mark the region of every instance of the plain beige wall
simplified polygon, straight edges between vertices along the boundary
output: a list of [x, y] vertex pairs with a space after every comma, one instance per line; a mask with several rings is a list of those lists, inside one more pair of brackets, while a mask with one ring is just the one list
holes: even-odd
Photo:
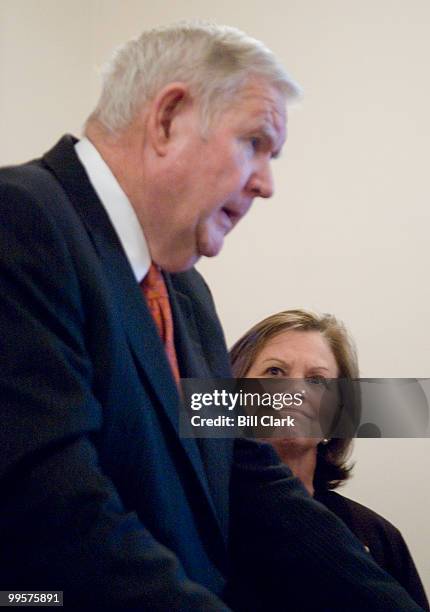
[[[302, 85], [306, 95], [301, 107], [290, 112], [289, 141], [282, 158], [273, 164], [277, 191], [272, 201], [256, 201], [253, 211], [227, 240], [223, 253], [214, 260], [199, 264], [212, 289], [230, 344], [255, 321], [277, 310], [300, 305], [336, 314], [344, 320], [357, 340], [363, 376], [429, 377], [430, 335], [426, 327], [430, 305], [430, 291], [427, 275], [429, 252], [427, 234], [429, 225], [428, 144], [430, 140], [430, 87], [428, 74], [430, 9], [429, 0], [348, 0], [270, 0], [196, 1], [77, 0], [0, 0], [0, 163], [14, 163], [42, 153], [65, 131], [77, 133], [95, 100], [99, 84], [97, 69], [112, 47], [147, 27], [195, 16], [237, 26], [268, 43]], [[430, 440], [368, 440], [356, 445], [354, 478], [344, 491], [383, 514], [400, 528], [412, 551], [426, 587], [430, 592], [430, 556], [428, 552], [430, 500], [425, 483], [430, 469]]]

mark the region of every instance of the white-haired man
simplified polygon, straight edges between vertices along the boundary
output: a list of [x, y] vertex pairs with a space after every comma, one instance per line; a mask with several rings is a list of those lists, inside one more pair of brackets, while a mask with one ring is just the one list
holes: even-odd
[[228, 232], [248, 210], [255, 197], [270, 197], [274, 189], [269, 165], [285, 143], [285, 105], [299, 90], [266, 47], [233, 29], [206, 25], [182, 25], [148, 32], [119, 49], [108, 68], [100, 102], [86, 123], [85, 136], [78, 142], [66, 136], [41, 159], [0, 172], [0, 333], [2, 340], [0, 372], [0, 476], [2, 485], [0, 585], [2, 590], [63, 590], [65, 606], [153, 610], [224, 610], [228, 605], [244, 609], [417, 610], [406, 594], [371, 561], [346, 528], [309, 498], [267, 445], [246, 441], [181, 439], [178, 433], [178, 377], [229, 377], [228, 359], [221, 330], [207, 287], [192, 266], [200, 257], [217, 255]]

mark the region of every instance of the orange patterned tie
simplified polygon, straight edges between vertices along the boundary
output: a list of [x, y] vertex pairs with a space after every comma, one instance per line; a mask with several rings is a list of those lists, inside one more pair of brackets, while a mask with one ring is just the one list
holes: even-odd
[[147, 274], [140, 285], [144, 294], [146, 301], [166, 350], [167, 355], [175, 381], [179, 386], [180, 376], [174, 342], [173, 322], [168, 293], [164, 280], [159, 267], [152, 263]]

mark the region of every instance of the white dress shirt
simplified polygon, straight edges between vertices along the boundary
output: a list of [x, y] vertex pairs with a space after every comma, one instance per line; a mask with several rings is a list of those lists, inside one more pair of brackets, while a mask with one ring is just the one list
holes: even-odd
[[75, 144], [75, 151], [85, 170], [91, 183], [107, 213], [123, 247], [138, 283], [145, 277], [151, 264], [151, 259], [148, 247], [142, 228], [132, 205], [110, 169], [94, 145], [85, 137]]

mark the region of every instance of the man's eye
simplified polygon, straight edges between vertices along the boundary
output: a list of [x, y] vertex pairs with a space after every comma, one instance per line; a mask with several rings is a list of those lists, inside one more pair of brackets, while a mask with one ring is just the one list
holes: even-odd
[[258, 137], [252, 137], [250, 140], [251, 145], [254, 150], [258, 150], [260, 147], [261, 143], [261, 139]]

